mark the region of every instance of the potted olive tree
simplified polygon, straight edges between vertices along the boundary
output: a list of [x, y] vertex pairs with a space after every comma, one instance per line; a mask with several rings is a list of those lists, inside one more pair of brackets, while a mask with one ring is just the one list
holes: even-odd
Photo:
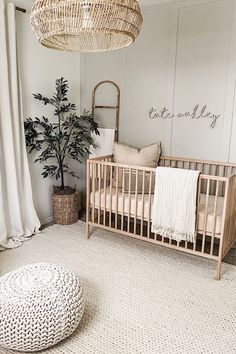
[[60, 181], [60, 186], [53, 186], [53, 209], [55, 222], [62, 224], [70, 224], [75, 223], [78, 219], [77, 194], [76, 188], [65, 185], [65, 175], [68, 174], [75, 178], [79, 178], [77, 171], [73, 171], [70, 167], [69, 160], [72, 159], [81, 164], [81, 158], [89, 154], [89, 145], [96, 147], [91, 138], [91, 131], [99, 135], [98, 126], [90, 112], [84, 111], [82, 115], [76, 115], [76, 106], [68, 102], [67, 94], [68, 90], [68, 81], [62, 78], [56, 80], [56, 91], [50, 99], [38, 93], [33, 95], [35, 99], [40, 101], [45, 105], [50, 105], [54, 108], [55, 121], [51, 121], [47, 118], [43, 116], [41, 119], [37, 118], [28, 118], [24, 124], [25, 129], [26, 143], [29, 153], [36, 152], [40, 153], [34, 161], [44, 164], [42, 175], [44, 178], [53, 177]]

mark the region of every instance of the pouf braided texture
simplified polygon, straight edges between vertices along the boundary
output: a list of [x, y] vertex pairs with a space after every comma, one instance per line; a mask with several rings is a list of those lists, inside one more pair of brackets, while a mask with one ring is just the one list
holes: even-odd
[[0, 280], [0, 345], [9, 349], [28, 352], [32, 352], [42, 350], [54, 345], [72, 334], [78, 325], [82, 317], [84, 309], [84, 301], [82, 295], [82, 287], [80, 281], [73, 273], [61, 266], [44, 263], [38, 263], [36, 264], [24, 266], [1, 277]]

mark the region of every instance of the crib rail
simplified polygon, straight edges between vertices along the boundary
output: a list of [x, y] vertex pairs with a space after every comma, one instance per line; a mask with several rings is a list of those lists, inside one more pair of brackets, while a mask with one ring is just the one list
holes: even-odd
[[162, 156], [160, 159], [160, 166], [169, 167], [182, 168], [184, 169], [199, 170], [202, 174], [215, 176], [222, 177], [229, 177], [234, 174], [236, 174], [236, 164], [228, 163], [224, 162], [208, 161], [183, 158], [170, 157]]
[[[208, 172], [225, 174], [222, 176], [207, 174], [201, 174], [199, 179], [197, 205], [197, 231], [198, 235], [195, 243], [185, 242], [177, 242], [153, 233], [151, 229], [152, 206], [155, 180], [155, 168], [150, 168], [120, 164], [112, 162], [112, 155], [88, 160], [87, 169], [87, 232], [89, 236], [89, 226], [96, 226], [132, 237], [201, 256], [207, 258], [221, 261], [235, 240], [236, 228], [236, 216], [235, 212], [236, 198], [236, 174], [229, 178], [224, 176], [234, 171], [234, 166], [225, 165], [221, 168], [217, 163], [211, 163]], [[179, 168], [187, 168], [207, 171], [203, 162], [199, 169], [199, 161], [193, 160], [186, 161], [182, 159], [174, 160], [170, 158], [162, 158], [161, 165]], [[214, 164], [215, 170], [211, 169]]]

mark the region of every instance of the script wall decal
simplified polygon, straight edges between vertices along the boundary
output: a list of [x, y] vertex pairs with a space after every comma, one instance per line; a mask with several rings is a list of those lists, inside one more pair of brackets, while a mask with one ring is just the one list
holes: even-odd
[[159, 110], [155, 108], [151, 108], [149, 111], [149, 118], [151, 119], [155, 119], [157, 118], [165, 120], [166, 119], [177, 119], [186, 118], [198, 120], [198, 119], [202, 119], [209, 120], [210, 124], [210, 128], [215, 128], [217, 121], [220, 117], [220, 114], [215, 114], [211, 112], [208, 111], [207, 106], [208, 105], [203, 105], [202, 109], [198, 103], [193, 109], [192, 111], [187, 111], [183, 113], [180, 113], [176, 114], [170, 111], [168, 108], [164, 107], [164, 108]]

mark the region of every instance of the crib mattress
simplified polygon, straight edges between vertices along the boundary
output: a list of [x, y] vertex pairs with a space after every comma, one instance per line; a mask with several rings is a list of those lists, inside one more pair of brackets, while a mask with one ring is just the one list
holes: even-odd
[[[117, 199], [116, 193], [116, 189], [112, 188], [111, 194], [110, 191], [110, 187], [107, 187], [104, 194], [104, 189], [101, 190], [100, 197], [99, 194], [99, 190], [95, 191], [95, 196], [91, 193], [90, 201], [93, 206], [98, 209], [100, 205], [100, 210], [104, 210], [106, 203], [106, 211], [110, 211], [110, 210], [114, 213], [122, 214], [122, 212], [127, 216], [130, 209], [130, 217], [135, 218], [135, 208], [137, 204], [137, 213], [136, 218], [139, 219], [151, 220], [152, 210], [153, 201], [154, 195], [151, 195], [151, 206], [149, 203], [149, 195], [145, 194], [143, 200], [142, 194], [138, 194], [136, 200], [135, 194], [130, 194], [130, 208], [129, 205], [129, 195], [125, 194], [119, 193]], [[214, 210], [215, 196], [209, 196], [208, 207], [207, 223], [206, 228], [206, 234], [212, 235], [214, 227]], [[204, 227], [205, 215], [206, 195], [201, 193], [200, 200], [200, 204], [198, 210], [198, 232], [203, 234]], [[215, 236], [219, 236], [221, 233], [221, 227], [222, 221], [223, 209], [224, 197], [218, 197], [216, 218], [215, 227]], [[144, 206], [142, 215], [142, 205]]]

